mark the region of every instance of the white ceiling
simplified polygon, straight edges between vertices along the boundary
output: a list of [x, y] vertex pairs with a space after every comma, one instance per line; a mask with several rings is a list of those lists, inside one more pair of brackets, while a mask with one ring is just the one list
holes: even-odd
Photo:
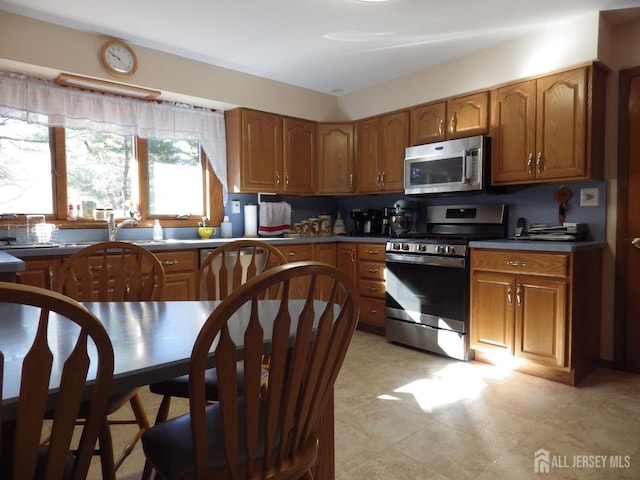
[[0, 0], [0, 9], [80, 30], [116, 37], [131, 43], [329, 94], [347, 93], [455, 58], [595, 12], [640, 6], [640, 0], [391, 0], [384, 2], [367, 3], [356, 0]]

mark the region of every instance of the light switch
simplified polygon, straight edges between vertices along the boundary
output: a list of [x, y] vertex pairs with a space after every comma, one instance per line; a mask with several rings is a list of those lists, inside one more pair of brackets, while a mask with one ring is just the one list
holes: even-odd
[[580, 190], [580, 206], [599, 206], [599, 188], [584, 188]]

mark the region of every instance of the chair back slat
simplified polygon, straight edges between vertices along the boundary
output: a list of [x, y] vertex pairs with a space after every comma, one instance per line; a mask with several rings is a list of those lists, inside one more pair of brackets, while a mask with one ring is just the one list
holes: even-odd
[[[41, 311], [37, 315], [33, 309], [18, 310], [15, 318], [3, 318], [3, 321], [19, 322], [27, 333], [33, 331], [33, 340], [22, 361], [18, 402], [12, 418], [3, 420], [13, 425], [8, 440], [6, 430], [0, 452], [0, 460], [3, 473], [13, 480], [34, 479], [56, 480], [64, 478], [85, 479], [105, 413], [112, 380], [114, 362], [111, 342], [101, 322], [84, 307], [66, 296], [40, 288], [9, 283], [0, 283], [0, 303], [26, 305], [37, 308]], [[84, 401], [88, 401], [88, 411], [75, 456], [71, 454], [75, 427], [80, 405]], [[40, 445], [47, 412], [51, 412], [50, 437], [46, 447]], [[62, 327], [64, 323], [75, 324], [78, 328], [68, 330]], [[87, 391], [86, 384], [91, 379], [91, 388]], [[74, 333], [65, 333], [64, 337], [59, 336], [61, 331]], [[46, 452], [44, 457], [40, 454], [43, 447]]]
[[125, 242], [102, 242], [84, 248], [65, 259], [60, 273], [55, 278], [54, 289], [79, 301], [147, 301], [160, 299], [164, 288], [165, 274], [162, 264], [152, 252], [140, 246]]
[[[213, 312], [203, 327], [194, 345], [190, 370], [190, 409], [194, 446], [194, 477], [198, 479], [215, 477], [207, 463], [209, 449], [205, 414], [204, 375], [212, 349], [215, 355], [220, 395], [219, 401], [226, 465], [216, 472], [223, 478], [262, 479], [278, 473], [283, 478], [301, 476], [314, 462], [317, 451], [316, 431], [321, 413], [332, 393], [334, 383], [356, 326], [359, 310], [359, 302], [356, 288], [344, 272], [321, 262], [296, 262], [272, 268], [250, 280], [230, 294]], [[261, 393], [259, 372], [265, 344], [270, 357], [267, 393]], [[241, 343], [244, 373], [244, 391], [241, 398], [237, 388], [236, 361]], [[305, 298], [300, 300], [289, 297], [301, 280], [310, 286]], [[278, 297], [264, 302], [264, 293], [276, 287], [280, 293]], [[242, 329], [230, 329], [228, 322], [231, 317], [242, 320]]]
[[[199, 299], [208, 300], [221, 300], [227, 297], [233, 291], [253, 277], [273, 267], [287, 263], [287, 259], [282, 252], [272, 245], [258, 240], [247, 239], [230, 242], [213, 250], [203, 262], [199, 270], [197, 279]], [[270, 294], [274, 296], [274, 292], [265, 292], [265, 295]]]

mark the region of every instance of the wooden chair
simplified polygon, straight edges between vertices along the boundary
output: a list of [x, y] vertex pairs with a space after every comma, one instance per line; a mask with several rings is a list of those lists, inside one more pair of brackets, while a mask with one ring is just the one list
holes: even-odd
[[[197, 275], [198, 297], [203, 300], [222, 300], [241, 285], [257, 275], [273, 267], [287, 263], [286, 258], [282, 252], [270, 244], [257, 240], [247, 240], [234, 241], [217, 248], [203, 261]], [[171, 397], [189, 398], [189, 376], [184, 376], [150, 385], [150, 391], [164, 396], [157, 413], [156, 424], [165, 421], [168, 416]], [[206, 387], [207, 399], [211, 401], [218, 401], [218, 383], [215, 369], [208, 369], [206, 376]], [[277, 295], [277, 292], [264, 292], [273, 295]], [[240, 392], [243, 384], [239, 382]]]
[[[190, 412], [157, 425], [146, 431], [142, 439], [145, 455], [162, 478], [229, 479], [233, 478], [270, 479], [313, 479], [310, 470], [316, 459], [319, 441], [316, 432], [321, 414], [332, 394], [334, 385], [355, 329], [359, 312], [359, 298], [356, 288], [344, 272], [321, 262], [295, 262], [273, 268], [248, 282], [229, 295], [211, 314], [194, 343], [190, 367]], [[219, 403], [210, 404], [205, 399], [205, 373], [211, 357], [211, 350], [214, 354], [220, 387]], [[295, 279], [309, 278], [309, 292], [304, 300], [290, 300], [289, 294]], [[261, 394], [260, 383], [261, 358], [266, 350], [271, 356], [267, 394]], [[242, 352], [244, 394], [238, 394], [236, 369], [239, 347]], [[317, 300], [317, 285], [328, 278], [332, 282], [328, 301]], [[281, 296], [275, 300], [260, 300], [262, 294], [274, 287], [281, 287]]]
[[[17, 405], [4, 408], [5, 419], [0, 414], [0, 424], [3, 428], [0, 449], [0, 478], [17, 480], [38, 479], [53, 480], [86, 478], [99, 432], [102, 426], [113, 376], [114, 356], [110, 339], [101, 322], [84, 307], [68, 297], [41, 288], [2, 282], [0, 286], [0, 302], [6, 304], [27, 305], [38, 308], [40, 312], [27, 317], [17, 308], [15, 314], [25, 335], [35, 334], [29, 352], [23, 352], [22, 372], [15, 375], [21, 378]], [[67, 343], [55, 335], [55, 328], [64, 321], [79, 325], [78, 335]], [[86, 407], [85, 422], [75, 455], [70, 452], [78, 411]], [[41, 445], [43, 428], [50, 430], [50, 440], [45, 446]], [[89, 400], [86, 400], [85, 383], [92, 380]], [[59, 387], [56, 397], [49, 395], [49, 389]], [[45, 421], [45, 412], [53, 412], [51, 421]], [[3, 360], [0, 352], [0, 378], [2, 380]], [[16, 320], [4, 317], [3, 321]], [[55, 320], [50, 314], [56, 313]]]
[[[152, 252], [139, 246], [125, 242], [110, 241], [98, 243], [84, 248], [67, 258], [63, 263], [60, 274], [54, 279], [54, 289], [79, 301], [108, 301], [115, 302], [160, 300], [165, 280], [165, 273], [162, 264]], [[105, 479], [114, 479], [116, 471], [131, 452], [143, 433], [150, 425], [137, 389], [111, 396], [103, 426], [99, 437], [102, 472]], [[139, 427], [136, 435], [126, 446], [116, 460], [114, 456], [110, 425], [135, 424]], [[135, 419], [111, 420], [107, 418], [128, 403], [133, 411]]]

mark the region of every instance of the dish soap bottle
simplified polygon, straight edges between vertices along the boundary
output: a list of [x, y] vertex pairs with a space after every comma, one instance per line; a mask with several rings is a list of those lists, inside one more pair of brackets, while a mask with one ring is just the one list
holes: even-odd
[[163, 232], [162, 228], [158, 219], [155, 219], [153, 229], [153, 239], [154, 241], [158, 241], [163, 239]]

